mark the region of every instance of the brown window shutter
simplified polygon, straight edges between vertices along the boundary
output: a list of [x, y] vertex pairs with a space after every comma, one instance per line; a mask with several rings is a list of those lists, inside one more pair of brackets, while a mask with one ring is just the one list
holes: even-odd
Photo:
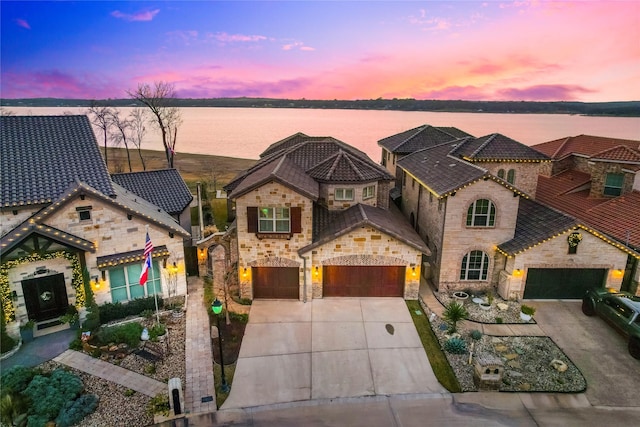
[[301, 233], [302, 229], [301, 220], [301, 208], [299, 207], [291, 207], [291, 232], [294, 233]]
[[248, 232], [251, 233], [257, 233], [258, 231], [258, 207], [247, 207], [247, 222]]

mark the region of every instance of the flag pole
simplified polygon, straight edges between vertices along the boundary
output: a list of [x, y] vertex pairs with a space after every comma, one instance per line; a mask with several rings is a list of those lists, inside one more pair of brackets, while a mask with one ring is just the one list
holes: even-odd
[[[157, 287], [154, 281], [155, 277], [154, 278], [153, 258], [152, 251], [149, 255], [150, 259], [151, 269], [151, 283], [153, 283], [154, 289], [154, 297], [156, 313], [156, 320], [158, 325], [160, 324], [159, 315], [158, 303], [157, 298]], [[149, 226], [147, 223], [146, 228], [146, 232], [148, 236], [149, 229]]]

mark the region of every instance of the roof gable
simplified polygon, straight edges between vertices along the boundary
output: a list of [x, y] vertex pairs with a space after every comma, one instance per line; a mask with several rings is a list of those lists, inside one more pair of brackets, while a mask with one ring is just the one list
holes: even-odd
[[111, 176], [114, 182], [131, 192], [141, 197], [159, 207], [170, 214], [180, 214], [193, 201], [193, 196], [179, 173], [176, 169], [164, 169], [160, 170], [114, 174]]
[[618, 146], [605, 150], [595, 154], [591, 158], [591, 160], [600, 160], [616, 162], [621, 163], [625, 163], [640, 164], [640, 151], [623, 145], [618, 145]]
[[92, 128], [86, 116], [4, 116], [0, 117], [0, 178], [1, 205], [5, 207], [29, 205], [47, 204], [58, 198], [74, 181], [79, 180], [108, 196], [113, 195], [114, 191], [108, 171], [100, 153]]
[[378, 141], [378, 145], [393, 153], [400, 154], [405, 154], [414, 152], [418, 150], [434, 146], [460, 138], [472, 136], [454, 127], [435, 127], [428, 125], [423, 125], [385, 138]]

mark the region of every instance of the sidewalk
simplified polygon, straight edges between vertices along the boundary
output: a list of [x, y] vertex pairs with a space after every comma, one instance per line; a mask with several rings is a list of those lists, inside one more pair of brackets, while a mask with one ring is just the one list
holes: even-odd
[[[468, 320], [461, 321], [458, 325], [464, 329], [470, 330], [477, 329], [486, 335], [495, 336], [547, 336], [538, 325], [534, 323], [526, 324], [498, 324], [480, 323]], [[422, 278], [419, 293], [419, 298], [428, 309], [429, 313], [435, 313], [438, 317], [442, 317], [445, 308], [435, 296], [433, 290], [427, 281]]]
[[207, 310], [203, 303], [204, 289], [204, 283], [201, 277], [189, 277], [188, 284], [187, 315], [186, 321], [185, 366], [186, 381], [185, 386], [185, 413], [213, 412], [217, 410], [214, 383], [212, 344]]
[[54, 361], [112, 382], [148, 396], [153, 397], [160, 393], [167, 393], [168, 389], [166, 384], [153, 379], [91, 356], [84, 353], [72, 350], [67, 350], [53, 359]]

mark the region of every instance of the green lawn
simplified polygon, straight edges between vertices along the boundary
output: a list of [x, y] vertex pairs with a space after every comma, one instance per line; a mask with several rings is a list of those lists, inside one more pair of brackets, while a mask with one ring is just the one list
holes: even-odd
[[428, 319], [421, 307], [418, 301], [406, 301], [408, 308], [413, 320], [435, 375], [438, 380], [445, 388], [451, 392], [461, 392], [461, 388], [454, 373], [441, 348], [438, 340], [432, 330]]

